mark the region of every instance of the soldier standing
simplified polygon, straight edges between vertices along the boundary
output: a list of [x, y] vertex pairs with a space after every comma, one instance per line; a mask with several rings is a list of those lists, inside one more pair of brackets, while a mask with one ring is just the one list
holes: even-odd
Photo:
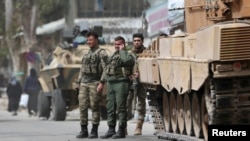
[[[77, 83], [79, 84], [79, 94], [78, 98], [79, 102], [80, 116], [81, 131], [79, 135], [77, 135], [77, 138], [98, 138], [98, 128], [100, 120], [100, 109], [101, 95], [104, 85], [104, 81], [102, 78], [104, 72], [103, 71], [105, 67], [108, 57], [108, 55], [104, 49], [99, 48], [98, 41], [98, 35], [95, 31], [91, 31], [86, 35], [87, 37], [87, 43], [90, 49], [89, 49], [88, 53], [83, 56], [82, 61], [82, 66], [79, 75]], [[92, 110], [92, 116], [93, 120], [92, 122], [93, 126], [89, 137], [88, 134], [88, 110], [89, 106]]]
[[[109, 127], [109, 128], [105, 135], [101, 136], [103, 139], [112, 137], [114, 139], [121, 138], [125, 138], [125, 130], [127, 126], [127, 119], [126, 102], [130, 84], [130, 80], [129, 77], [132, 73], [132, 68], [134, 64], [134, 59], [132, 55], [125, 50], [125, 40], [123, 37], [119, 36], [115, 38], [114, 45], [116, 51], [114, 53], [108, 60], [108, 63], [106, 67], [106, 78], [108, 90], [107, 97], [107, 112], [108, 116], [107, 123]], [[117, 117], [118, 115], [119, 124], [119, 128], [117, 134], [115, 130]], [[116, 109], [117, 110], [117, 116], [116, 114]]]
[[[139, 72], [137, 63], [135, 63], [133, 70], [132, 80], [133, 80], [132, 86], [129, 92], [127, 100], [127, 109], [128, 113], [131, 113], [132, 107], [132, 105], [133, 105], [135, 106], [138, 112], [138, 119], [134, 135], [141, 135], [142, 133], [142, 128], [146, 111], [146, 91], [143, 86], [139, 81]], [[131, 50], [132, 55], [137, 59], [139, 55], [140, 54], [146, 49], [143, 45], [144, 38], [142, 34], [138, 33], [134, 34], [133, 35], [133, 46]], [[138, 99], [137, 108], [135, 104], [132, 104], [133, 99], [135, 100], [133, 101], [137, 101], [137, 97]]]

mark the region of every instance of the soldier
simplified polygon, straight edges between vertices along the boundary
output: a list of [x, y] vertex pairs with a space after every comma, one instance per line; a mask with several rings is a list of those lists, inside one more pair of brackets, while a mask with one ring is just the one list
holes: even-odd
[[[126, 102], [130, 84], [130, 80], [129, 77], [132, 73], [132, 68], [134, 64], [134, 59], [132, 55], [125, 50], [125, 40], [123, 37], [119, 36], [117, 37], [116, 37], [114, 42], [114, 46], [116, 50], [113, 54], [108, 60], [108, 63], [106, 69], [106, 80], [108, 89], [107, 98], [107, 112], [108, 116], [107, 123], [109, 127], [109, 128], [105, 135], [101, 136], [103, 139], [112, 137], [114, 139], [121, 138], [125, 138], [125, 130], [127, 126], [127, 119]], [[119, 124], [119, 128], [117, 134], [115, 130], [117, 117], [118, 115]], [[117, 110], [117, 116], [116, 114], [116, 109]]]
[[[102, 78], [104, 71], [103, 71], [105, 67], [108, 57], [108, 55], [104, 49], [99, 48], [98, 41], [98, 35], [95, 31], [91, 31], [86, 35], [87, 37], [87, 43], [90, 49], [89, 49], [88, 53], [83, 56], [82, 61], [82, 66], [79, 75], [77, 83], [79, 84], [79, 96], [78, 96], [80, 112], [80, 117], [81, 131], [79, 135], [77, 135], [77, 138], [98, 138], [98, 128], [100, 120], [100, 109], [101, 95], [104, 85], [104, 81]], [[88, 135], [88, 127], [87, 129], [88, 121], [88, 108], [89, 106], [92, 110], [92, 116], [93, 120], [92, 122], [93, 126], [91, 132], [89, 137]]]
[[[142, 133], [142, 128], [146, 111], [146, 91], [142, 85], [139, 81], [139, 75], [138, 66], [136, 62], [133, 68], [133, 74], [132, 76], [133, 84], [129, 92], [127, 102], [127, 109], [128, 113], [131, 113], [132, 108], [132, 104], [135, 108], [133, 109], [136, 109], [136, 102], [133, 105], [132, 102], [132, 101], [137, 101], [137, 97], [138, 99], [137, 107], [138, 115], [138, 119], [134, 135], [141, 135]], [[134, 34], [133, 35], [133, 46], [131, 50], [132, 55], [137, 59], [139, 55], [140, 54], [146, 49], [143, 45], [144, 38], [142, 34], [138, 33]]]

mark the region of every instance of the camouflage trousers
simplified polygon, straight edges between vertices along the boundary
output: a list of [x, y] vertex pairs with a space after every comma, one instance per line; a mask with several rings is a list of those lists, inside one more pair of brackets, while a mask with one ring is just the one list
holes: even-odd
[[87, 125], [88, 123], [88, 108], [91, 108], [92, 112], [92, 123], [95, 124], [99, 124], [100, 120], [100, 106], [101, 94], [97, 93], [97, 87], [99, 83], [100, 82], [93, 82], [91, 83], [81, 83], [80, 86], [78, 98], [79, 102], [80, 116], [80, 124], [83, 125]]
[[[137, 89], [137, 93], [138, 94], [134, 94], [134, 90], [132, 89], [131, 88], [128, 94], [127, 101], [127, 114], [131, 113], [133, 112], [131, 111], [136, 109], [138, 113], [138, 120], [144, 120], [145, 115], [146, 111], [146, 91], [142, 85], [138, 85]], [[133, 102], [135, 99], [136, 103], [134, 104]], [[136, 95], [136, 97], [134, 96]]]

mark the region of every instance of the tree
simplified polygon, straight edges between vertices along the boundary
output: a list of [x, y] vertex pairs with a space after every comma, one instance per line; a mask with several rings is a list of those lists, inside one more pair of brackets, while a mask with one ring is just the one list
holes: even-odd
[[17, 60], [13, 57], [17, 55], [14, 54], [13, 48], [14, 44], [12, 41], [12, 34], [13, 30], [12, 26], [13, 14], [13, 1], [11, 0], [5, 0], [5, 41], [6, 41], [5, 43], [7, 46], [9, 50], [9, 55], [12, 56], [11, 59], [11, 65], [13, 70], [15, 71], [16, 69], [15, 65], [15, 61], [13, 60]]
[[8, 53], [8, 48], [4, 47], [3, 36], [5, 31], [4, 27], [5, 29], [5, 18], [4, 20], [5, 16], [4, 16], [5, 14], [5, 10], [4, 12], [5, 8], [4, 1], [0, 1], [0, 68], [4, 68], [4, 67], [8, 66], [7, 56], [6, 56]]
[[63, 18], [65, 14], [68, 9], [69, 1], [55, 0], [28, 0], [24, 1], [16, 0], [5, 0], [5, 33], [4, 37], [5, 41], [5, 44], [8, 49], [10, 58], [11, 69], [15, 72], [19, 70], [27, 69], [29, 68], [20, 68], [20, 54], [26, 51], [32, 51], [36, 46], [36, 37], [35, 30], [38, 24], [44, 24], [45, 22], [49, 22], [49, 20], [56, 20], [60, 18]]

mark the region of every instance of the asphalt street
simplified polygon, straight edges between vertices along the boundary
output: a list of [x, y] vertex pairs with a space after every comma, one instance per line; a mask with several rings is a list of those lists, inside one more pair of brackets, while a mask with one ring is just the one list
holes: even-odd
[[[12, 116], [12, 113], [7, 111], [7, 99], [4, 95], [0, 100], [0, 141], [46, 141], [68, 141], [91, 140], [103, 140], [101, 141], [109, 140], [113, 139], [77, 139], [76, 136], [80, 131], [79, 118], [79, 109], [67, 113], [67, 117], [65, 121], [61, 121], [45, 120], [40, 119], [36, 116], [29, 117], [26, 109], [20, 108], [17, 116]], [[147, 121], [143, 126], [143, 131], [142, 129], [143, 135], [141, 136], [134, 136], [133, 134], [136, 124], [136, 120], [129, 120], [128, 123], [128, 136], [124, 139], [117, 139], [123, 141], [142, 141], [160, 140], [155, 136], [153, 135], [154, 129], [153, 125], [151, 121]], [[107, 125], [107, 121], [103, 120], [100, 124], [99, 129], [99, 136], [105, 134], [108, 128]], [[91, 117], [90, 115], [89, 127], [88, 125], [89, 131], [91, 130]]]

